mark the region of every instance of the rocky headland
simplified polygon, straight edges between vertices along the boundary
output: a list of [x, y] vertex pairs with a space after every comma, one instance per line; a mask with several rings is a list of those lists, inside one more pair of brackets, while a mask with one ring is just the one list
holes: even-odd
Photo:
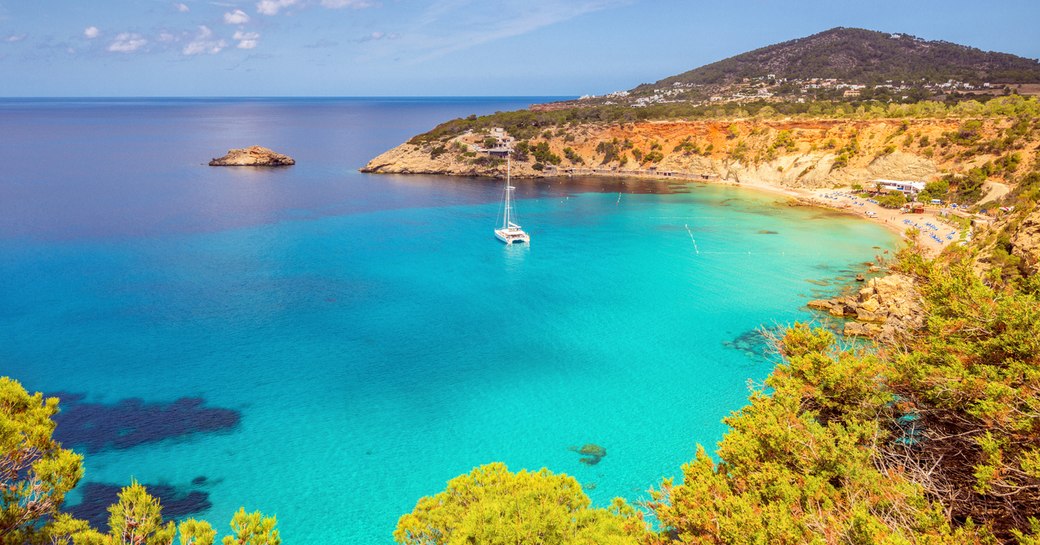
[[813, 309], [827, 312], [834, 317], [850, 319], [844, 324], [843, 335], [876, 338], [886, 341], [896, 341], [904, 334], [918, 329], [923, 325], [921, 297], [917, 292], [913, 278], [902, 274], [895, 273], [886, 276], [870, 279], [856, 294], [830, 299], [822, 299], [810, 301], [807, 306]]
[[272, 151], [274, 150], [259, 146], [251, 146], [253, 147], [238, 149], [230, 149], [226, 155], [222, 157], [213, 159], [209, 162], [209, 166], [258, 166], [263, 167], [295, 165], [295, 160], [289, 156]]
[[[886, 119], [864, 120], [819, 119], [739, 119], [729, 120], [657, 121], [607, 124], [553, 125], [540, 126], [532, 138], [507, 137], [514, 147], [512, 173], [518, 177], [550, 177], [564, 175], [621, 176], [656, 176], [664, 178], [714, 179], [736, 183], [753, 182], [770, 184], [783, 188], [819, 188], [851, 185], [879, 178], [907, 180], [930, 180], [945, 172], [958, 172], [996, 158], [996, 154], [981, 155], [964, 162], [944, 136], [959, 131], [962, 119]], [[361, 171], [370, 173], [441, 174], [461, 176], [500, 176], [505, 174], [505, 160], [480, 151], [491, 132], [477, 129], [454, 135], [421, 135], [372, 159]], [[1000, 119], [985, 121], [981, 133], [996, 135], [1005, 123]]]

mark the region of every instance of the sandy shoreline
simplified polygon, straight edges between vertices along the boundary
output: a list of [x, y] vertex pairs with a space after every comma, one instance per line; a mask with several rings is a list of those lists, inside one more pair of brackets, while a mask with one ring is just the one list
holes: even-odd
[[[917, 240], [927, 255], [931, 257], [939, 254], [945, 247], [957, 243], [960, 239], [959, 228], [950, 224], [938, 214], [938, 210], [926, 208], [924, 213], [911, 214], [892, 209], [884, 208], [863, 198], [854, 196], [850, 188], [828, 189], [805, 189], [785, 187], [765, 182], [740, 182], [716, 179], [697, 183], [711, 183], [751, 189], [792, 198], [805, 205], [814, 206], [848, 214], [876, 223], [905, 238], [908, 228], [919, 228]], [[946, 237], [953, 233], [952, 241]], [[938, 239], [932, 238], [929, 234], [935, 234]], [[866, 215], [869, 210], [873, 215]]]

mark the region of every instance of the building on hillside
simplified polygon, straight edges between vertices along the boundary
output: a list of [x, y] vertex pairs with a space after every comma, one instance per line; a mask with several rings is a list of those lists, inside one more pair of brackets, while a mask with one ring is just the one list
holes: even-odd
[[920, 181], [904, 181], [881, 179], [876, 179], [871, 181], [877, 186], [878, 190], [883, 192], [898, 191], [902, 192], [908, 197], [914, 197], [925, 189], [925, 183]]
[[477, 146], [474, 151], [482, 152], [494, 157], [506, 158], [509, 154], [516, 139], [508, 135], [504, 128], [496, 127], [490, 130], [489, 136], [495, 140], [495, 144], [489, 147]]

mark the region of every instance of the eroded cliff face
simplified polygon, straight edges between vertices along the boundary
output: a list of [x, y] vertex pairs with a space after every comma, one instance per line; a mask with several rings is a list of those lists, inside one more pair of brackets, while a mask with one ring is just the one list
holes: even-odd
[[[817, 188], [863, 183], [876, 178], [932, 180], [942, 172], [959, 172], [995, 159], [997, 155], [975, 154], [968, 160], [960, 156], [956, 146], [943, 137], [958, 130], [964, 120], [930, 119], [853, 121], [832, 119], [810, 120], [681, 121], [567, 126], [539, 128], [539, 136], [522, 141], [521, 147], [532, 149], [512, 161], [513, 176], [540, 177], [572, 173], [613, 175], [666, 173], [674, 177], [708, 177], [736, 182], [753, 181], [795, 188]], [[374, 158], [361, 171], [379, 173], [428, 173], [467, 176], [504, 176], [505, 162], [478, 151], [487, 133], [469, 133], [437, 140], [414, 139]], [[1002, 120], [984, 121], [983, 132], [997, 135]], [[532, 153], [536, 146], [542, 146], [542, 154]]]

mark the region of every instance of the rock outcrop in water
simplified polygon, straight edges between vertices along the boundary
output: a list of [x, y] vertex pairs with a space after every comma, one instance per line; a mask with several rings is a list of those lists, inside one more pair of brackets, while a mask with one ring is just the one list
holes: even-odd
[[810, 301], [807, 305], [812, 309], [825, 311], [834, 316], [854, 320], [846, 323], [843, 330], [843, 335], [878, 338], [889, 340], [897, 339], [906, 332], [918, 329], [922, 326], [923, 313], [919, 297], [912, 278], [901, 274], [892, 274], [887, 276], [870, 279], [856, 295], [836, 298]]
[[606, 455], [606, 449], [600, 445], [589, 443], [579, 448], [577, 447], [570, 447], [571, 450], [580, 454], [583, 456], [579, 461], [587, 465], [597, 465]]
[[241, 149], [230, 149], [226, 155], [222, 157], [212, 159], [209, 163], [210, 166], [286, 166], [295, 165], [295, 160], [289, 156], [272, 151], [274, 150], [259, 146], [252, 146], [252, 147]]

